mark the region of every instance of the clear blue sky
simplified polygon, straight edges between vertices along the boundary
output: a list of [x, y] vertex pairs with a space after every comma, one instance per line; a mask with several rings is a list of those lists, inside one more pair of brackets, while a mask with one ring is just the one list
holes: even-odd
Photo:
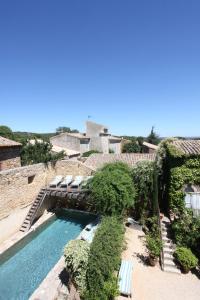
[[68, 126], [84, 131], [84, 122], [89, 114], [93, 117], [90, 119], [107, 125], [114, 134], [140, 135], [147, 135], [153, 124], [160, 136], [189, 135], [200, 135], [200, 0], [87, 0], [12, 0], [0, 0], [0, 123], [9, 126], [14, 130], [41, 132], [53, 132], [57, 126]]

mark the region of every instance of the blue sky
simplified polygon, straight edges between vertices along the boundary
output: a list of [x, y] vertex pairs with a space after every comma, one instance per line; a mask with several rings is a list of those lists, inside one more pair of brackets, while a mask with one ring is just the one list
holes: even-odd
[[194, 136], [200, 135], [200, 0], [195, 0], [82, 0], [36, 0], [32, 1], [0, 0], [0, 123], [9, 126], [14, 130], [41, 132], [53, 132], [57, 126], [68, 126], [83, 131], [85, 121], [88, 115], [92, 115], [91, 120], [107, 125], [114, 134], [139, 135], [148, 135], [153, 124], [160, 136], [173, 136], [177, 135]]

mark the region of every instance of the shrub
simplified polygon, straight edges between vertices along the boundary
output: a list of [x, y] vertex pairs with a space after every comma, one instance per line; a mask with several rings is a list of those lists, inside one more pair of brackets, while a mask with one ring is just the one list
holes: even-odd
[[54, 154], [52, 152], [52, 145], [48, 142], [38, 142], [36, 139], [34, 144], [27, 143], [27, 144], [23, 146], [21, 153], [21, 157], [22, 165], [27, 165], [39, 163], [47, 163], [51, 161], [55, 161], [61, 159], [63, 159], [65, 155], [63, 151], [59, 152], [60, 153]]
[[131, 175], [132, 170], [131, 169], [126, 163], [120, 162], [116, 162], [112, 163], [108, 163], [104, 165], [101, 169], [101, 171], [121, 171], [129, 175]]
[[109, 148], [109, 152], [110, 154], [114, 154], [115, 152], [113, 149]]
[[141, 152], [141, 148], [137, 141], [135, 140], [132, 141], [124, 144], [123, 147], [122, 152], [125, 153], [139, 153]]
[[154, 257], [159, 257], [160, 253], [162, 249], [162, 242], [160, 238], [159, 237], [155, 237], [151, 235], [147, 235], [146, 238], [146, 246], [150, 255]]
[[133, 181], [136, 188], [136, 194], [135, 205], [136, 217], [143, 219], [145, 214], [147, 214], [147, 211], [152, 210], [153, 208], [152, 202], [154, 186], [154, 162], [148, 161], [139, 161], [133, 169], [132, 172]]
[[177, 260], [186, 272], [193, 268], [197, 266], [198, 262], [198, 260], [196, 256], [194, 255], [190, 249], [183, 247], [177, 247], [176, 251], [175, 251], [174, 255]]
[[89, 150], [91, 151], [84, 152], [82, 155], [82, 157], [88, 157], [93, 154], [100, 153], [99, 151], [95, 150]]
[[128, 173], [128, 171], [124, 171], [121, 164], [119, 169], [119, 163], [117, 166], [112, 164], [106, 166], [95, 174], [90, 183], [89, 201], [92, 206], [96, 212], [106, 215], [120, 215], [127, 209], [133, 206], [134, 202], [135, 195], [135, 191], [131, 176]]
[[159, 231], [158, 218], [157, 216], [152, 216], [154, 217], [150, 217], [146, 219], [145, 224], [146, 225], [148, 229], [151, 234], [151, 236], [158, 237], [159, 237], [159, 233], [160, 235]]
[[114, 276], [114, 271], [118, 270], [120, 262], [120, 258], [123, 246], [123, 240], [124, 228], [121, 220], [115, 217], [104, 217], [99, 228], [98, 228], [90, 248], [90, 251], [88, 263], [88, 267], [86, 275], [86, 281], [87, 291], [85, 294], [85, 299], [90, 300], [99, 299], [103, 300], [103, 299], [107, 300], [117, 295], [117, 287], [116, 278], [112, 276]]
[[78, 288], [81, 293], [85, 290], [85, 288], [86, 282], [85, 284], [86, 276], [86, 272], [88, 263], [89, 251], [90, 247], [88, 243], [88, 242], [80, 240], [71, 240], [67, 245], [64, 250], [65, 261], [66, 267], [69, 270], [75, 284]]
[[178, 246], [181, 246], [189, 248], [200, 258], [200, 217], [197, 218], [193, 216], [191, 211], [186, 209], [179, 219], [175, 220], [172, 224], [172, 228], [174, 235], [175, 241]]

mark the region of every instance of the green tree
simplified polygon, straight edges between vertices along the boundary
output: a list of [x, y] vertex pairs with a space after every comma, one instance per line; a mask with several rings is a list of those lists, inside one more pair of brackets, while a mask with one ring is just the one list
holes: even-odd
[[56, 129], [56, 134], [65, 133], [63, 132], [74, 133], [78, 133], [79, 131], [75, 129], [71, 129], [70, 127], [61, 126]]
[[0, 136], [10, 139], [14, 139], [14, 135], [12, 131], [8, 126], [2, 125], [0, 127]]
[[139, 153], [141, 152], [141, 148], [139, 144], [136, 140], [132, 140], [131, 142], [127, 143], [126, 142], [123, 146], [122, 152], [125, 153]]
[[114, 164], [109, 164], [103, 169], [97, 172], [96, 173], [90, 182], [89, 202], [92, 207], [96, 212], [107, 215], [120, 215], [124, 213], [126, 209], [132, 207], [134, 203], [135, 193], [133, 182], [131, 177], [128, 173], [118, 166]]
[[119, 162], [109, 163], [105, 164], [101, 169], [101, 171], [117, 171], [115, 170], [121, 171], [128, 174], [130, 177], [132, 173], [132, 169], [128, 166], [128, 164], [118, 161]]
[[62, 151], [56, 154], [53, 154], [51, 150], [52, 149], [52, 145], [51, 144], [47, 142], [43, 142], [41, 143], [36, 140], [34, 145], [29, 143], [23, 146], [21, 153], [21, 157], [22, 165], [27, 165], [39, 163], [46, 163], [50, 161], [55, 161], [63, 158], [64, 156], [64, 152]]
[[150, 144], [158, 145], [160, 141], [159, 136], [154, 130], [154, 126], [153, 125], [150, 133], [147, 138], [147, 142], [152, 143]]
[[154, 162], [150, 161], [139, 161], [135, 166], [132, 171], [133, 181], [136, 188], [135, 210], [136, 216], [138, 218], [143, 219], [147, 213], [149, 211], [153, 209], [153, 201], [154, 177]]

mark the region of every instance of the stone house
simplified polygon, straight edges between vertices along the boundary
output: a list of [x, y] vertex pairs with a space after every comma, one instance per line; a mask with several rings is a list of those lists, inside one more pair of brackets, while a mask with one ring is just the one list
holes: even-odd
[[0, 171], [8, 169], [16, 168], [21, 166], [20, 152], [21, 148], [22, 145], [19, 143], [9, 139], [0, 136]]
[[170, 211], [174, 213], [178, 212], [181, 213], [185, 207], [192, 209], [195, 215], [200, 215], [200, 140], [184, 140], [174, 139], [166, 141], [163, 145], [165, 149], [165, 156], [163, 162], [163, 174], [161, 178], [162, 182], [162, 186], [163, 194], [162, 198], [161, 207], [164, 211]]
[[144, 153], [155, 153], [157, 151], [158, 147], [158, 146], [144, 141], [143, 144], [143, 149]]
[[98, 124], [93, 122], [87, 121], [86, 124], [86, 133], [62, 133], [49, 139], [53, 146], [57, 146], [62, 148], [71, 150], [82, 153], [92, 150], [95, 150], [106, 154], [110, 152], [118, 154], [122, 153], [121, 152], [121, 141], [122, 139], [112, 135], [108, 132], [108, 128], [103, 125]]

